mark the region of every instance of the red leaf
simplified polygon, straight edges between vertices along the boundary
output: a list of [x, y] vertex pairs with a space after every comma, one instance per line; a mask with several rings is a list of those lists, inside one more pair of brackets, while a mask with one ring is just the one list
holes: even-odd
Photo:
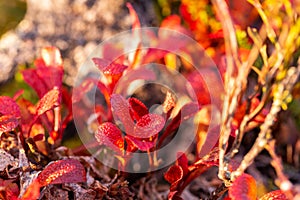
[[57, 67], [62, 68], [62, 64], [63, 64], [60, 52], [58, 48], [51, 46], [52, 47], [47, 47], [42, 49], [41, 53], [43, 61], [45, 62], [46, 66]]
[[52, 109], [54, 107], [58, 105], [58, 103], [60, 96], [59, 90], [57, 88], [53, 88], [53, 89], [46, 93], [40, 100], [37, 104], [37, 115], [39, 115], [39, 116], [43, 114], [47, 111]]
[[124, 138], [126, 142], [126, 152], [134, 152], [138, 150], [138, 148], [136, 144], [127, 136], [124, 137]]
[[127, 66], [120, 64], [111, 62], [107, 60], [99, 58], [94, 58], [92, 59], [96, 66], [106, 75], [118, 75], [123, 73], [123, 72], [127, 67]]
[[34, 136], [33, 139], [35, 142], [39, 141], [43, 141], [44, 140], [44, 136], [46, 135], [43, 134], [38, 134]]
[[143, 63], [150, 63], [163, 58], [168, 52], [169, 54], [169, 51], [165, 50], [162, 49], [164, 48], [159, 48], [160, 47], [156, 48], [148, 48], [146, 55], [143, 58]]
[[137, 121], [143, 116], [149, 113], [148, 109], [141, 101], [133, 97], [128, 99], [130, 107], [130, 113], [133, 119]]
[[51, 89], [56, 86], [56, 87], [61, 88], [62, 84], [63, 73], [63, 69], [62, 68], [48, 67], [39, 67], [41, 68], [37, 68], [36, 71], [37, 75], [39, 76], [41, 80], [43, 80], [47, 88], [47, 91]]
[[148, 138], [157, 134], [161, 131], [164, 126], [165, 122], [164, 118], [162, 116], [155, 114], [146, 114], [137, 122], [134, 128], [134, 137], [143, 138]]
[[38, 175], [37, 180], [41, 186], [45, 186], [50, 184], [54, 184], [71, 183], [86, 182], [86, 177], [85, 170], [83, 166], [78, 160], [72, 159], [67, 159], [65, 160], [61, 160], [50, 163], [42, 172]]
[[200, 109], [198, 104], [193, 102], [192, 102], [185, 104], [181, 109], [181, 116], [182, 120], [186, 120], [195, 115]]
[[127, 8], [129, 9], [130, 15], [132, 22], [132, 29], [136, 29], [141, 27], [139, 19], [137, 14], [133, 7], [130, 3], [126, 3]]
[[18, 118], [17, 120], [14, 116], [8, 115], [3, 115], [5, 116], [0, 116], [0, 135], [5, 132], [7, 132], [11, 131], [18, 126], [19, 122], [18, 123]]
[[210, 68], [203, 68], [189, 74], [187, 78], [190, 83], [192, 87], [192, 88], [188, 87], [187, 89], [190, 91], [191, 95], [196, 94], [197, 96], [198, 101], [201, 105], [205, 105], [213, 103], [218, 107], [222, 106], [222, 101], [220, 97], [221, 97], [224, 91], [222, 80], [219, 71], [215, 68], [211, 67], [213, 68], [208, 67]]
[[[0, 178], [0, 186], [1, 190], [0, 188], [1, 193], [4, 192], [5, 198], [5, 199], [10, 200], [18, 200], [19, 189], [17, 184], [15, 182], [14, 184], [12, 180], [4, 180]], [[1, 196], [3, 196], [2, 194]]]
[[129, 111], [129, 105], [125, 98], [118, 94], [115, 94], [111, 95], [111, 103], [112, 111], [115, 115], [116, 117], [120, 119], [123, 124], [124, 127], [127, 134], [132, 134], [135, 126], [133, 121], [131, 118]]
[[241, 200], [239, 199], [247, 200], [247, 199], [251, 200], [256, 199], [257, 194], [256, 183], [255, 179], [250, 175], [244, 173], [235, 180], [232, 185], [229, 189], [229, 197], [233, 200]]
[[19, 188], [17, 184], [15, 183], [13, 183], [9, 185], [7, 189], [6, 187], [6, 192], [5, 190], [7, 200], [19, 200], [18, 196], [19, 192]]
[[59, 50], [55, 47], [47, 47], [43, 49], [42, 50], [42, 59], [36, 59], [35, 61], [35, 65], [38, 69], [31, 69], [25, 70], [22, 72], [25, 82], [31, 86], [36, 92], [40, 98], [44, 96], [46, 93], [48, 91], [55, 87], [61, 88], [62, 84], [63, 70], [62, 61]]
[[37, 95], [41, 98], [48, 90], [48, 89], [44, 81], [40, 78], [35, 69], [28, 69], [23, 71], [22, 70], [22, 74], [25, 82], [29, 85], [36, 91]]
[[[247, 110], [248, 103], [249, 102], [245, 101], [240, 105], [235, 113], [234, 118], [232, 123], [233, 131], [239, 127], [245, 115]], [[258, 126], [259, 124], [264, 122], [265, 118], [269, 111], [267, 111], [269, 110], [264, 108], [255, 118], [250, 121], [249, 126], [251, 127], [250, 123], [252, 123], [252, 126]], [[251, 113], [259, 105], [260, 101], [258, 98], [254, 97], [253, 99], [252, 97], [250, 104], [250, 108], [249, 112]], [[235, 138], [235, 131], [233, 135]]]
[[30, 101], [26, 100], [23, 98], [22, 98], [17, 101], [17, 102], [20, 108], [21, 114], [21, 123], [22, 131], [25, 137], [26, 137], [30, 136], [27, 134], [29, 134], [28, 132], [31, 126], [31, 122], [34, 120], [34, 116], [36, 112], [36, 108], [35, 107]]
[[183, 171], [181, 167], [177, 165], [172, 165], [174, 166], [171, 166], [165, 174], [164, 177], [169, 183], [173, 185], [180, 181], [183, 177]]
[[97, 132], [96, 130], [95, 136], [98, 142], [102, 145], [106, 145], [112, 149], [117, 150], [123, 152], [124, 148], [124, 140], [123, 140], [121, 131], [119, 130], [117, 126], [110, 122], [106, 122], [104, 123], [103, 123], [99, 126]]
[[270, 192], [261, 197], [259, 200], [288, 200], [288, 199], [285, 195], [281, 190], [277, 190]]
[[172, 15], [167, 17], [162, 21], [162, 22], [160, 26], [160, 27], [167, 28], [173, 29], [171, 28], [177, 26], [181, 25], [181, 18], [177, 15]]
[[197, 72], [193, 72], [195, 73], [191, 73], [188, 77], [187, 76], [188, 80], [192, 86], [194, 91], [197, 96], [198, 100], [199, 103], [203, 105], [209, 104], [211, 103], [210, 94], [207, 86], [204, 79], [203, 79], [202, 75]]
[[35, 58], [34, 65], [35, 66], [38, 68], [43, 67], [47, 67], [45, 61], [41, 58], [37, 58], [36, 60]]
[[10, 115], [15, 117], [16, 118], [20, 118], [21, 116], [19, 107], [12, 98], [5, 96], [1, 96], [0, 99], [0, 115]]
[[126, 136], [125, 137], [126, 141], [130, 144], [130, 148], [128, 148], [130, 151], [131, 153], [134, 148], [132, 148], [132, 144], [133, 145], [139, 149], [139, 150], [143, 151], [147, 151], [154, 147], [155, 143], [155, 141], [153, 138], [152, 140], [146, 139], [142, 139], [133, 137], [129, 135], [128, 135]]
[[183, 170], [183, 174], [186, 175], [188, 172], [189, 171], [188, 166], [188, 160], [185, 154], [186, 153], [180, 152], [178, 152], [177, 155], [177, 159], [176, 164], [180, 166], [181, 166], [182, 170]]
[[[161, 22], [161, 23], [160, 27], [176, 31], [184, 34], [188, 36], [193, 37], [189, 30], [185, 28], [181, 25], [181, 20], [180, 16], [176, 15], [171, 15], [167, 17]], [[161, 36], [161, 32], [159, 32], [160, 37]], [[160, 30], [162, 30], [161, 28]]]

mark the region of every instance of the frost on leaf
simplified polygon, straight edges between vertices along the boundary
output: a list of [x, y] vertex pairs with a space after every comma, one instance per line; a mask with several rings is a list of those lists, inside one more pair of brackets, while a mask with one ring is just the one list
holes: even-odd
[[140, 138], [148, 138], [157, 134], [161, 131], [164, 126], [165, 122], [164, 118], [162, 116], [155, 114], [146, 114], [137, 122], [134, 128], [134, 136]]
[[102, 145], [106, 145], [111, 148], [111, 149], [121, 151], [121, 153], [124, 149], [124, 140], [123, 140], [121, 131], [119, 130], [117, 126], [110, 122], [105, 122], [99, 126], [97, 132], [96, 130], [95, 136], [98, 142]]
[[59, 94], [59, 90], [56, 88], [54, 88], [44, 95], [37, 104], [37, 114], [40, 115], [44, 114], [46, 111], [50, 110], [54, 107], [57, 106], [59, 99], [60, 95]]
[[1, 96], [0, 99], [0, 114], [3, 115], [11, 115], [15, 117], [16, 118], [20, 118], [21, 116], [19, 107], [12, 98], [5, 96]]
[[242, 199], [247, 200], [251, 200], [256, 199], [257, 194], [256, 183], [255, 179], [250, 175], [244, 173], [235, 180], [232, 185], [229, 189], [229, 197], [233, 200], [238, 200]]
[[86, 181], [86, 175], [85, 170], [83, 166], [78, 160], [72, 159], [65, 159], [67, 160], [62, 160], [56, 161], [50, 164], [38, 175], [37, 180], [41, 186], [45, 186], [51, 184], [73, 183], [84, 182]]

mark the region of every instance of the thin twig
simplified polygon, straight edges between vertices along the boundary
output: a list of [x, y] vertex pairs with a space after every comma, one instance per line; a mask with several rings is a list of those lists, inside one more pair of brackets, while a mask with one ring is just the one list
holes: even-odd
[[274, 124], [274, 120], [281, 109], [281, 105], [284, 103], [285, 99], [290, 92], [293, 86], [296, 82], [300, 71], [300, 59], [298, 59], [298, 65], [297, 70], [294, 66], [288, 70], [287, 75], [283, 80], [279, 82], [277, 86], [277, 90], [274, 95], [271, 109], [264, 122], [261, 126], [260, 129], [261, 129], [257, 139], [256, 140], [254, 144], [250, 150], [245, 156], [237, 170], [231, 173], [231, 180], [234, 181], [236, 177], [240, 176], [253, 161], [256, 156], [263, 150], [268, 142], [271, 138], [271, 128]]
[[[224, 167], [224, 158], [227, 147], [228, 141], [230, 134], [230, 127], [233, 117], [233, 112], [231, 112], [236, 110], [231, 108], [235, 107], [231, 105], [232, 95], [236, 89], [235, 86], [235, 82], [234, 75], [235, 67], [240, 67], [241, 65], [238, 54], [238, 47], [236, 38], [235, 31], [229, 12], [227, 4], [224, 0], [213, 0], [212, 2], [218, 16], [221, 21], [222, 27], [224, 32], [224, 36], [226, 53], [226, 60], [227, 68], [225, 76], [225, 92], [222, 115], [222, 121], [219, 146], [220, 150], [219, 159], [220, 159], [219, 164], [219, 177], [224, 180], [226, 180]], [[233, 101], [236, 102], [236, 100]]]
[[293, 195], [292, 191], [293, 189], [293, 185], [285, 175], [283, 171], [283, 168], [281, 158], [278, 157], [275, 151], [275, 141], [274, 139], [270, 141], [266, 147], [266, 149], [269, 153], [272, 158], [271, 164], [275, 170], [278, 177], [278, 181], [275, 182], [280, 189], [282, 191], [283, 191], [288, 199], [293, 199]]

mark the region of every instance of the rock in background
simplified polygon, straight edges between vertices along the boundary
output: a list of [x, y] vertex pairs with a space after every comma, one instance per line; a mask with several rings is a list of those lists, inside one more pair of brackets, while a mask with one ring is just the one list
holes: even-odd
[[[61, 51], [64, 60], [65, 68], [65, 73], [64, 82], [69, 85], [72, 85], [74, 76], [76, 76], [77, 70], [87, 57], [101, 41], [107, 39], [117, 33], [123, 31], [130, 29], [131, 21], [125, 0], [58, 0], [27, 0], [27, 11], [24, 18], [15, 30], [9, 32], [2, 36], [0, 40], [0, 83], [3, 83], [13, 76], [16, 69], [19, 64], [31, 64], [38, 54], [41, 48], [50, 45], [57, 46]], [[158, 24], [154, 10], [154, 6], [152, 1], [142, 0], [130, 2], [136, 10], [143, 26], [157, 26]]]

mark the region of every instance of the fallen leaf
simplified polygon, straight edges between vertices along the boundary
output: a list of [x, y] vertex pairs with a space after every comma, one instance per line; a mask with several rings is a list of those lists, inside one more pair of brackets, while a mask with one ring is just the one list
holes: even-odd
[[50, 184], [54, 184], [71, 183], [85, 182], [86, 180], [85, 170], [83, 166], [78, 160], [72, 159], [68, 159], [64, 160], [59, 160], [51, 163], [38, 175], [37, 180], [41, 186], [45, 186]]

